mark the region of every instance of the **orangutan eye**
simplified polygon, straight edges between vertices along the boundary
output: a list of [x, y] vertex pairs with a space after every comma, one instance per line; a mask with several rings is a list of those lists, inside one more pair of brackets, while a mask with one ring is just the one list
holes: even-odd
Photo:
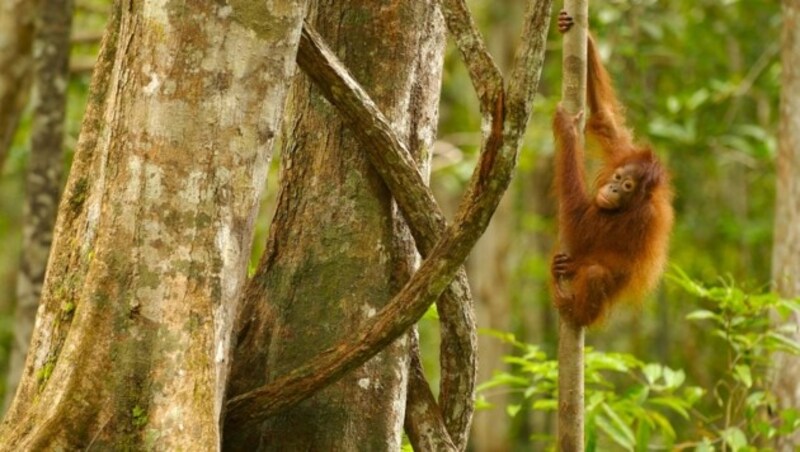
[[623, 183], [623, 189], [627, 191], [632, 191], [634, 187], [634, 183], [632, 181], [628, 180]]
[[617, 181], [621, 180], [622, 178], [622, 177], [619, 173], [615, 173], [613, 177], [614, 180]]

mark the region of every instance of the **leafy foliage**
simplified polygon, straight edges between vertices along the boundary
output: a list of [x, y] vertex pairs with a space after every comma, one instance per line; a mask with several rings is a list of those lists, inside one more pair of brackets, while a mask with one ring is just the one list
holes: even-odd
[[779, 410], [769, 385], [769, 374], [776, 352], [800, 356], [800, 344], [790, 337], [796, 326], [780, 322], [778, 328], [773, 328], [771, 320], [786, 319], [790, 313], [800, 311], [800, 299], [786, 300], [773, 293], [748, 293], [730, 283], [712, 287], [707, 287], [693, 280], [682, 270], [675, 268], [668, 277], [686, 292], [705, 302], [709, 306], [689, 312], [687, 319], [706, 329], [719, 345], [726, 355], [726, 370], [709, 391], [712, 397], [705, 416], [697, 416], [704, 425], [702, 438], [703, 444], [723, 443], [732, 450], [757, 450], [753, 446], [762, 446], [778, 435], [789, 434], [800, 428], [800, 412], [796, 409]]
[[[603, 444], [611, 443], [628, 450], [641, 450], [651, 444], [673, 445], [677, 436], [670, 417], [689, 419], [689, 412], [704, 391], [698, 387], [684, 385], [686, 377], [684, 372], [655, 363], [646, 363], [629, 354], [621, 353], [605, 353], [588, 349], [585, 358], [587, 450], [597, 450]], [[521, 409], [523, 404], [529, 404], [534, 410], [553, 411], [557, 410], [557, 389], [558, 365], [537, 346], [520, 342], [512, 334], [491, 332], [503, 341], [512, 345], [521, 355], [505, 357], [505, 361], [512, 365], [512, 372], [498, 372], [488, 381], [479, 386], [479, 407], [488, 407], [492, 390], [503, 388], [520, 395], [519, 403], [507, 406], [507, 413], [514, 417]], [[538, 435], [535, 440], [550, 443], [554, 439], [548, 435]]]
[[[772, 293], [748, 293], [731, 284], [707, 287], [691, 279], [677, 267], [668, 277], [687, 293], [707, 305], [688, 313], [687, 319], [709, 329], [708, 333], [719, 342], [708, 345], [727, 355], [726, 368], [712, 388], [688, 383], [685, 372], [657, 363], [646, 363], [630, 354], [602, 352], [587, 348], [585, 359], [585, 397], [587, 450], [605, 450], [611, 445], [624, 450], [679, 449], [713, 450], [717, 447], [735, 451], [757, 450], [778, 435], [787, 435], [800, 428], [800, 411], [793, 409], [779, 410], [770, 391], [768, 378], [771, 360], [775, 353], [800, 354], [800, 344], [790, 338], [784, 326], [773, 330], [770, 321], [770, 313], [786, 317], [791, 311], [800, 311], [800, 299], [785, 300]], [[504, 357], [511, 370], [497, 373], [488, 381], [479, 386], [481, 408], [489, 407], [492, 394], [501, 388], [517, 395], [517, 401], [506, 407], [507, 414], [515, 417], [526, 405], [536, 411], [553, 412], [557, 407], [557, 386], [558, 364], [544, 353], [539, 346], [520, 342], [512, 333], [488, 332], [512, 346], [519, 354]], [[547, 434], [532, 438], [552, 446], [553, 438]]]

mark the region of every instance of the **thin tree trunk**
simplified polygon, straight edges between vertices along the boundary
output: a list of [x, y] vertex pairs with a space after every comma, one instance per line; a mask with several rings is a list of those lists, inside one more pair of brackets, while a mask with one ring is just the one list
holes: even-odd
[[245, 278], [253, 222], [289, 80], [293, 73], [305, 2], [293, 0], [273, 9], [238, 0], [225, 5], [215, 2], [193, 2], [191, 12], [156, 2], [131, 3], [122, 0], [114, 6], [94, 75], [90, 99], [71, 172], [61, 204], [31, 348], [19, 389], [0, 430], [0, 450], [219, 450], [220, 422], [227, 373], [230, 335], [236, 304]]
[[[584, 328], [576, 326], [560, 317], [559, 322], [559, 335], [558, 352], [559, 374], [558, 390], [559, 398], [558, 421], [558, 438], [559, 450], [565, 452], [584, 451]], [[588, 0], [565, 0], [564, 9], [573, 17], [575, 24], [570, 31], [563, 35], [562, 88], [562, 102], [567, 112], [574, 115], [585, 109], [587, 53], [588, 10]], [[569, 253], [570, 244], [562, 241], [560, 245], [565, 253]], [[562, 280], [556, 283], [567, 285]]]
[[20, 118], [28, 97], [33, 66], [32, 49], [35, 26], [34, 23], [39, 2], [35, 0], [0, 0], [0, 172], [1, 172], [10, 148]]
[[[782, 71], [779, 142], [779, 152], [776, 165], [777, 173], [776, 210], [772, 270], [776, 289], [781, 296], [791, 298], [800, 296], [800, 220], [800, 98], [797, 94], [800, 90], [800, 0], [783, 0]], [[773, 387], [780, 408], [800, 409], [800, 357], [777, 352], [774, 357], [775, 363], [775, 375]], [[779, 436], [777, 446], [780, 451], [793, 451], [800, 447], [800, 431], [791, 436]], [[800, 312], [794, 312], [787, 321], [794, 329], [793, 339], [800, 342]]]
[[55, 222], [62, 179], [64, 126], [69, 69], [70, 34], [73, 9], [72, 0], [42, 0], [36, 23], [33, 116], [31, 148], [26, 177], [23, 235], [23, 249], [17, 283], [17, 303], [14, 320], [14, 337], [11, 350], [3, 411], [7, 408], [15, 392], [23, 370], [45, 274]]

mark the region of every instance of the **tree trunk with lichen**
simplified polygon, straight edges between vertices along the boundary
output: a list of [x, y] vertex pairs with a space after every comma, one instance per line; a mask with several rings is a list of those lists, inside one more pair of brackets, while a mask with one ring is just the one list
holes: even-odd
[[14, 319], [14, 335], [10, 356], [5, 399], [3, 405], [5, 411], [14, 395], [22, 373], [33, 327], [51, 245], [62, 180], [64, 126], [66, 109], [66, 96], [69, 74], [70, 33], [73, 13], [71, 0], [41, 0], [36, 23], [33, 113], [30, 155], [26, 174], [23, 237], [23, 250], [17, 281], [17, 302]]
[[[791, 298], [800, 296], [800, 209], [800, 182], [797, 177], [800, 172], [800, 99], [797, 95], [800, 85], [800, 0], [783, 0], [782, 71], [779, 144], [779, 153], [776, 164], [777, 172], [776, 211], [772, 269], [776, 289], [782, 297]], [[776, 352], [773, 387], [780, 409], [800, 409], [800, 357]], [[779, 451], [796, 451], [800, 444], [800, 431], [792, 435], [781, 435], [776, 442]], [[782, 326], [794, 331], [791, 339], [800, 340], [800, 312], [793, 312]]]
[[[240, 332], [234, 358], [229, 392], [232, 397], [259, 387], [315, 356], [318, 352], [348, 336], [388, 302], [404, 281], [402, 270], [414, 249], [405, 225], [379, 175], [374, 171], [352, 129], [304, 76], [297, 80], [287, 107], [280, 193], [266, 252], [247, 291], [237, 328]], [[336, 3], [320, 2], [312, 7], [309, 20], [367, 91], [417, 158], [423, 171], [427, 171], [427, 151], [435, 136], [444, 34], [444, 28], [433, 1], [392, 0], [378, 8], [369, 0], [351, 0]], [[403, 337], [362, 366], [308, 400], [267, 420], [260, 429], [224, 431], [226, 448], [245, 451], [259, 444], [261, 450], [397, 450], [400, 446], [405, 408], [409, 350], [407, 339]]]
[[19, 389], [0, 430], [0, 450], [219, 450], [220, 422], [227, 374], [230, 334], [239, 294], [245, 279], [253, 222], [289, 80], [295, 69], [295, 56], [305, 8], [303, 0], [291, 0], [272, 8], [241, 2], [194, 2], [191, 11], [170, 3], [118, 1], [113, 9], [92, 83], [90, 99], [71, 172], [61, 204], [33, 339]]

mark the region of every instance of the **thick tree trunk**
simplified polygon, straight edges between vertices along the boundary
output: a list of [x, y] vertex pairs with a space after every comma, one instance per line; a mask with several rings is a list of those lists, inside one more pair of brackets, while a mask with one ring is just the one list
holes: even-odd
[[35, 17], [39, 2], [35, 0], [0, 0], [0, 172], [5, 161], [21, 115], [27, 100], [33, 66], [32, 49]]
[[15, 392], [23, 370], [45, 274], [56, 216], [61, 185], [63, 160], [63, 138], [69, 68], [70, 34], [73, 13], [71, 0], [41, 0], [36, 23], [33, 116], [31, 148], [26, 177], [23, 235], [23, 250], [17, 282], [17, 303], [14, 320], [14, 336], [11, 351], [3, 412], [7, 408]]
[[[282, 167], [282, 186], [266, 252], [247, 291], [237, 328], [241, 331], [232, 368], [230, 395], [237, 395], [256, 388], [287, 372], [348, 335], [389, 301], [402, 283], [396, 270], [413, 250], [407, 230], [380, 177], [372, 168], [349, 126], [305, 77], [296, 82], [288, 109]], [[352, 0], [332, 3], [322, 2], [312, 11], [310, 21], [375, 101], [413, 153], [426, 162], [426, 152], [435, 136], [444, 30], [433, 1], [392, 0], [378, 8], [371, 0]], [[402, 434], [408, 372], [408, 343], [405, 337], [333, 385], [301, 404], [266, 421], [260, 431], [225, 431], [225, 445], [232, 450], [247, 450], [257, 444], [264, 450], [398, 450]]]
[[266, 174], [270, 149], [282, 111], [288, 81], [295, 69], [295, 56], [304, 13], [303, 0], [291, 0], [273, 8], [252, 6], [249, 2], [193, 2], [191, 10], [167, 3], [119, 1], [114, 7], [95, 72], [90, 99], [73, 166], [61, 205], [31, 348], [19, 390], [0, 429], [0, 450], [217, 450], [220, 443], [219, 425], [228, 365], [229, 335], [248, 261], [253, 219]]
[[[777, 172], [776, 210], [772, 271], [777, 291], [786, 298], [800, 297], [800, 220], [800, 144], [800, 99], [797, 95], [800, 90], [800, 0], [783, 0], [782, 74], [779, 143], [779, 153], [776, 164]], [[781, 353], [775, 355], [775, 376], [773, 387], [780, 408], [800, 409], [800, 357]], [[793, 435], [779, 438], [778, 447], [780, 451], [793, 451], [800, 447], [800, 432]], [[788, 320], [794, 327], [794, 340], [800, 341], [800, 312], [794, 312]]]

